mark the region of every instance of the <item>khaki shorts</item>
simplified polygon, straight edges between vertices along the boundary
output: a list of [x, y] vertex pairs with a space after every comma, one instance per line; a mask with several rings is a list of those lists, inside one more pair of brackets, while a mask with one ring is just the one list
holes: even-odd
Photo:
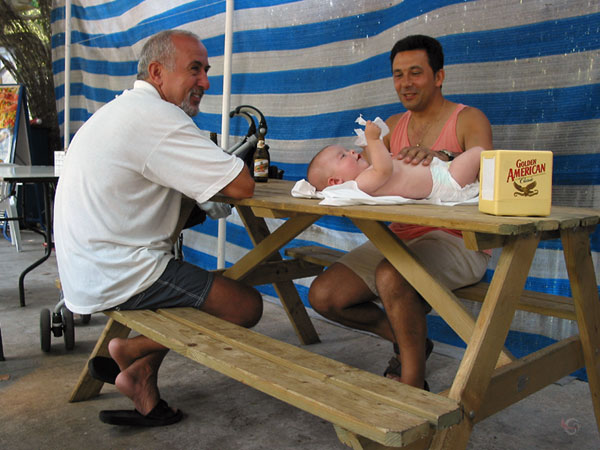
[[[466, 249], [463, 239], [440, 230], [434, 230], [420, 237], [404, 242], [430, 272], [436, 275], [446, 287], [452, 290], [479, 282], [485, 273], [490, 257], [487, 253]], [[337, 262], [344, 264], [360, 277], [374, 294], [378, 296], [375, 280], [375, 270], [377, 266], [384, 258], [383, 254], [368, 240], [367, 242], [341, 257]]]

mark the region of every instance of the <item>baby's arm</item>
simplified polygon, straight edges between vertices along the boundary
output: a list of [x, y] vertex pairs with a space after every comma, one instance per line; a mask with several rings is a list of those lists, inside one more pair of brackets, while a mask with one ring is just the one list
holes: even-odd
[[462, 187], [475, 182], [478, 177], [480, 166], [480, 158], [481, 152], [485, 150], [481, 147], [473, 147], [457, 156], [450, 164], [449, 171], [454, 180]]
[[373, 193], [391, 178], [393, 171], [393, 162], [390, 154], [386, 146], [380, 138], [381, 129], [370, 121], [367, 121], [365, 128], [365, 135], [367, 143], [365, 150], [371, 163], [371, 166], [359, 174], [356, 179], [359, 188], [363, 191], [369, 194]]

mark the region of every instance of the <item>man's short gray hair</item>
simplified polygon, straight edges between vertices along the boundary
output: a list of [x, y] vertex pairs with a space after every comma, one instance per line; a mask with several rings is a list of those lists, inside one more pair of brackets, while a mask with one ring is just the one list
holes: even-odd
[[200, 38], [194, 33], [184, 30], [165, 30], [158, 33], [147, 40], [142, 49], [138, 64], [137, 80], [145, 80], [149, 77], [148, 66], [154, 61], [161, 63], [169, 70], [174, 70], [175, 58], [175, 47], [172, 38], [174, 35], [190, 37], [200, 41]]

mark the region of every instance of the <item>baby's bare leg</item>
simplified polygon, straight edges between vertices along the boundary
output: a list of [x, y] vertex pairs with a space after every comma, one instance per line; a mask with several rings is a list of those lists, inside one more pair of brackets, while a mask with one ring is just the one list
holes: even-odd
[[481, 152], [485, 150], [481, 147], [473, 147], [457, 156], [450, 164], [449, 169], [449, 173], [458, 184], [463, 187], [476, 181], [480, 170], [480, 158]]

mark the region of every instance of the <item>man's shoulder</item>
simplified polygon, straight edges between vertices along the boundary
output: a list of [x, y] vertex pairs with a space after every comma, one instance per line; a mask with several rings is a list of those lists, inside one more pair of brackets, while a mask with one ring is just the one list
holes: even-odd
[[483, 119], [487, 121], [488, 120], [485, 114], [479, 109], [475, 107], [466, 105], [459, 105], [463, 107], [458, 114], [458, 120], [479, 120]]
[[403, 111], [405, 112], [398, 113], [391, 116], [386, 120], [386, 124], [390, 130], [393, 130], [398, 123], [402, 118], [403, 117], [407, 117], [411, 114], [410, 113], [409, 111]]

